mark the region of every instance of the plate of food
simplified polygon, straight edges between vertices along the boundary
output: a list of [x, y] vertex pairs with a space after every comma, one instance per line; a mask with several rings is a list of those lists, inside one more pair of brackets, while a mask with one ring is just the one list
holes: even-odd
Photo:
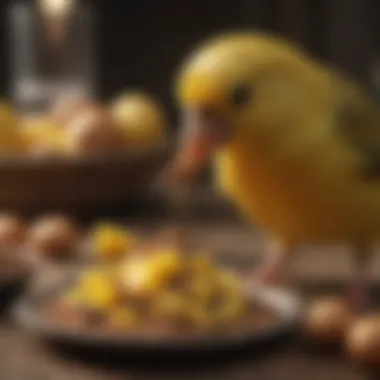
[[60, 281], [46, 290], [23, 297], [17, 304], [14, 311], [15, 320], [23, 328], [45, 340], [87, 349], [117, 349], [137, 351], [171, 349], [176, 351], [191, 350], [211, 350], [236, 347], [267, 342], [290, 332], [298, 320], [300, 304], [296, 296], [283, 290], [260, 286], [246, 287], [238, 274], [213, 262], [206, 254], [185, 252], [174, 246], [168, 245], [145, 246], [134, 249], [118, 262], [88, 265], [70, 274], [65, 281]]

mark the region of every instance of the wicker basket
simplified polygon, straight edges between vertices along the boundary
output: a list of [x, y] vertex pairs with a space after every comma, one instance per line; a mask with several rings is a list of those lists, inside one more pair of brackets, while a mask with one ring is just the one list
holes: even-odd
[[145, 151], [130, 151], [121, 156], [102, 158], [63, 158], [52, 160], [13, 159], [0, 161], [0, 210], [16, 211], [23, 213], [29, 213], [42, 212], [48, 210], [64, 210], [77, 211], [94, 210], [125, 202], [132, 197], [141, 197], [148, 192], [150, 183], [157, 172], [161, 169], [169, 154], [169, 146], [166, 142], [152, 149]]

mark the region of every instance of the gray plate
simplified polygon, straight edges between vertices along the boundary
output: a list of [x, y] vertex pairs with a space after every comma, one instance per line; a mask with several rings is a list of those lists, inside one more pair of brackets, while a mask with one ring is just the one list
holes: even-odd
[[221, 334], [219, 336], [205, 337], [194, 339], [182, 338], [160, 338], [129, 333], [118, 336], [111, 336], [99, 335], [86, 331], [60, 327], [50, 322], [42, 315], [40, 307], [41, 297], [24, 297], [15, 305], [14, 314], [15, 319], [19, 326], [31, 332], [38, 337], [60, 344], [68, 344], [90, 349], [125, 349], [137, 351], [146, 350], [204, 350], [227, 349], [249, 345], [259, 345], [283, 336], [292, 331], [296, 324], [300, 315], [301, 303], [297, 296], [284, 290], [273, 288], [256, 286], [248, 291], [253, 300], [258, 300], [265, 306], [278, 313], [280, 321], [259, 329], [247, 327], [237, 333]]

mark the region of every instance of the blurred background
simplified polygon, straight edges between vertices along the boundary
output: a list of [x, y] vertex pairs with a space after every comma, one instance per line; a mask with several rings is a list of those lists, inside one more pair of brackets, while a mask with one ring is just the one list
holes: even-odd
[[[213, 262], [233, 267], [233, 275], [252, 268], [262, 260], [264, 237], [239, 217], [229, 203], [217, 198], [206, 183], [200, 193], [192, 192], [184, 207], [194, 212], [192, 221], [187, 211], [156, 197], [152, 203], [146, 202], [153, 180], [168, 158], [168, 142], [175, 134], [178, 111], [171, 91], [176, 70], [195, 44], [212, 35], [235, 29], [261, 29], [283, 35], [301, 44], [313, 54], [350, 74], [367, 87], [380, 99], [380, 0], [191, 0], [131, 1], [111, 0], [75, 1], [71, 12], [55, 13], [54, 4], [69, 4], [71, 0], [2, 0], [0, 4], [0, 94], [6, 101], [0, 101], [0, 301], [12, 299], [25, 289], [52, 289], [63, 279], [59, 276], [74, 264], [91, 271], [99, 264], [113, 263], [132, 252], [136, 243], [157, 242], [169, 243], [173, 240], [181, 249], [183, 230], [211, 257], [210, 263], [199, 258], [204, 284], [214, 281]], [[6, 322], [0, 325], [0, 372], [5, 380], [60, 379], [189, 379], [302, 379], [319, 380], [328, 376], [337, 380], [360, 380], [343, 361], [309, 357], [302, 349], [298, 351], [291, 346], [283, 355], [269, 357], [257, 366], [251, 358], [242, 364], [211, 373], [169, 372], [160, 376], [155, 373], [132, 372], [126, 377], [69, 365], [51, 358], [21, 330]], [[345, 250], [307, 248], [289, 271], [295, 284], [314, 282], [318, 285], [346, 281], [353, 272]], [[183, 254], [173, 256], [162, 255], [149, 266], [133, 267], [125, 278], [141, 278], [154, 288], [161, 269], [182, 267]], [[86, 318], [97, 317], [80, 304], [113, 296], [120, 290], [103, 283], [95, 270], [95, 278], [101, 281], [87, 284], [88, 294], [78, 303]], [[58, 96], [66, 92], [80, 96], [61, 110]], [[37, 2], [51, 5], [46, 14], [37, 10]], [[130, 283], [125, 286], [127, 297], [117, 297], [117, 303], [129, 300]], [[378, 281], [380, 265], [374, 264], [372, 276]], [[331, 320], [336, 325], [341, 325], [333, 306]], [[135, 89], [144, 90], [149, 97], [134, 94]], [[43, 319], [39, 333], [43, 337], [43, 324], [50, 319]], [[167, 228], [177, 224], [184, 228], [180, 230]], [[185, 302], [182, 311], [193, 310]], [[41, 113], [34, 119], [29, 111]], [[230, 288], [241, 290], [239, 283]], [[68, 326], [63, 315], [62, 326]], [[109, 219], [121, 224], [109, 224]]]
[[[86, 97], [95, 97], [105, 104], [110, 102], [125, 91], [142, 90], [159, 100], [168, 116], [165, 128], [172, 132], [177, 123], [176, 106], [173, 96], [173, 82], [176, 71], [184, 58], [197, 43], [210, 36], [222, 31], [247, 28], [256, 28], [281, 34], [301, 44], [316, 56], [343, 70], [371, 89], [375, 96], [380, 97], [380, 4], [378, 0], [237, 0], [231, 1], [209, 0], [190, 0], [140, 1], [127, 4], [118, 0], [75, 1], [72, 15], [64, 29], [68, 34], [60, 46], [58, 40], [49, 46], [49, 36], [54, 36], [54, 29], [59, 23], [54, 21], [54, 15], [42, 23], [37, 8], [37, 0], [11, 0], [1, 2], [0, 9], [1, 24], [0, 35], [0, 95], [8, 99], [23, 113], [45, 102], [55, 100], [58, 94], [62, 94], [66, 85], [68, 92], [80, 91]], [[98, 183], [107, 181], [90, 182], [89, 178], [98, 178], [87, 168], [80, 170], [76, 167], [64, 171], [78, 174], [56, 177], [45, 174], [36, 181], [34, 200], [54, 185], [54, 193], [76, 187], [99, 188]], [[125, 181], [125, 186], [120, 188], [120, 174], [115, 174], [115, 185], [93, 196], [94, 202], [123, 198], [131, 182]], [[132, 174], [155, 171], [143, 169], [140, 164], [120, 165], [120, 173], [124, 173], [128, 165]], [[4, 182], [9, 183], [6, 196], [0, 198], [7, 202], [17, 186], [12, 184], [13, 177]], [[54, 81], [63, 73], [62, 80], [51, 94], [49, 86], [55, 87]], [[83, 191], [83, 199], [90, 199], [90, 195]], [[59, 0], [44, 3], [60, 4]], [[2, 174], [10, 172], [6, 166]], [[60, 197], [65, 199], [70, 197], [66, 194]], [[169, 132], [168, 137], [172, 138], [174, 134]]]
[[[380, 4], [378, 0], [232, 0], [228, 1], [212, 0], [184, 0], [180, 2], [173, 0], [127, 2], [114, 0], [84, 2], [96, 15], [96, 33], [95, 42], [97, 71], [96, 90], [101, 97], [107, 98], [126, 87], [142, 87], [158, 96], [165, 104], [173, 121], [175, 117], [175, 106], [171, 95], [171, 86], [174, 73], [184, 55], [200, 40], [219, 31], [243, 27], [260, 28], [281, 33], [301, 43], [318, 56], [327, 60], [353, 74], [364, 83], [375, 86], [377, 69], [380, 52]], [[1, 22], [0, 41], [1, 64], [0, 94], [5, 95], [9, 90], [9, 40], [7, 36], [7, 9], [11, 3], [31, 2], [27, 0], [2, 1], [0, 7]]]

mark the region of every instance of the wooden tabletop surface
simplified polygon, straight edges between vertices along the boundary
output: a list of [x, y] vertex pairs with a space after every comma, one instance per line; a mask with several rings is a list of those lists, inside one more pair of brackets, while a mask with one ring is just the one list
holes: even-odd
[[[65, 357], [44, 345], [35, 338], [16, 328], [4, 316], [0, 326], [0, 379], [9, 380], [125, 380], [156, 380], [219, 379], [250, 380], [254, 379], [267, 380], [320, 380], [324, 379], [339, 380], [359, 380], [368, 378], [363, 372], [352, 367], [348, 362], [341, 358], [338, 351], [330, 355], [322, 355], [309, 352], [303, 345], [291, 338], [267, 348], [261, 352], [241, 352], [208, 360], [204, 357], [202, 363], [190, 364], [192, 358], [184, 358], [183, 368], [171, 357], [160, 360], [161, 368], [157, 368], [145, 360], [126, 362], [123, 368], [98, 367], [95, 363], [90, 363]], [[220, 252], [228, 259], [232, 257], [245, 268], [256, 261], [262, 253], [258, 234], [248, 226], [234, 222], [216, 222], [204, 221], [194, 224], [191, 230], [195, 241], [211, 251]], [[347, 253], [343, 250], [309, 248], [302, 251], [293, 264], [288, 276], [303, 281], [326, 283], [331, 280], [348, 280], [351, 268]], [[133, 226], [140, 231], [147, 231], [155, 226], [164, 227], [166, 222], [149, 218], [141, 222], [134, 222]], [[377, 278], [376, 265], [373, 265], [372, 277]]]
[[182, 370], [178, 363], [171, 365], [173, 359], [169, 357], [161, 359], [168, 362], [163, 367], [151, 362], [140, 361], [138, 364], [129, 362], [121, 368], [103, 367], [98, 365], [69, 358], [42, 345], [38, 341], [4, 323], [0, 329], [1, 342], [0, 349], [0, 368], [1, 378], [5, 380], [128, 380], [187, 380], [193, 379], [206, 380], [249, 380], [253, 379], [274, 380], [282, 379], [287, 380], [361, 380], [367, 379], [367, 374], [351, 365], [337, 352], [327, 355], [310, 352], [300, 343], [295, 343], [289, 340], [278, 345], [274, 345], [265, 348], [265, 352], [240, 352], [239, 355], [232, 353], [217, 359], [213, 358], [207, 363], [206, 357], [202, 363], [196, 363], [190, 366], [184, 358]]

